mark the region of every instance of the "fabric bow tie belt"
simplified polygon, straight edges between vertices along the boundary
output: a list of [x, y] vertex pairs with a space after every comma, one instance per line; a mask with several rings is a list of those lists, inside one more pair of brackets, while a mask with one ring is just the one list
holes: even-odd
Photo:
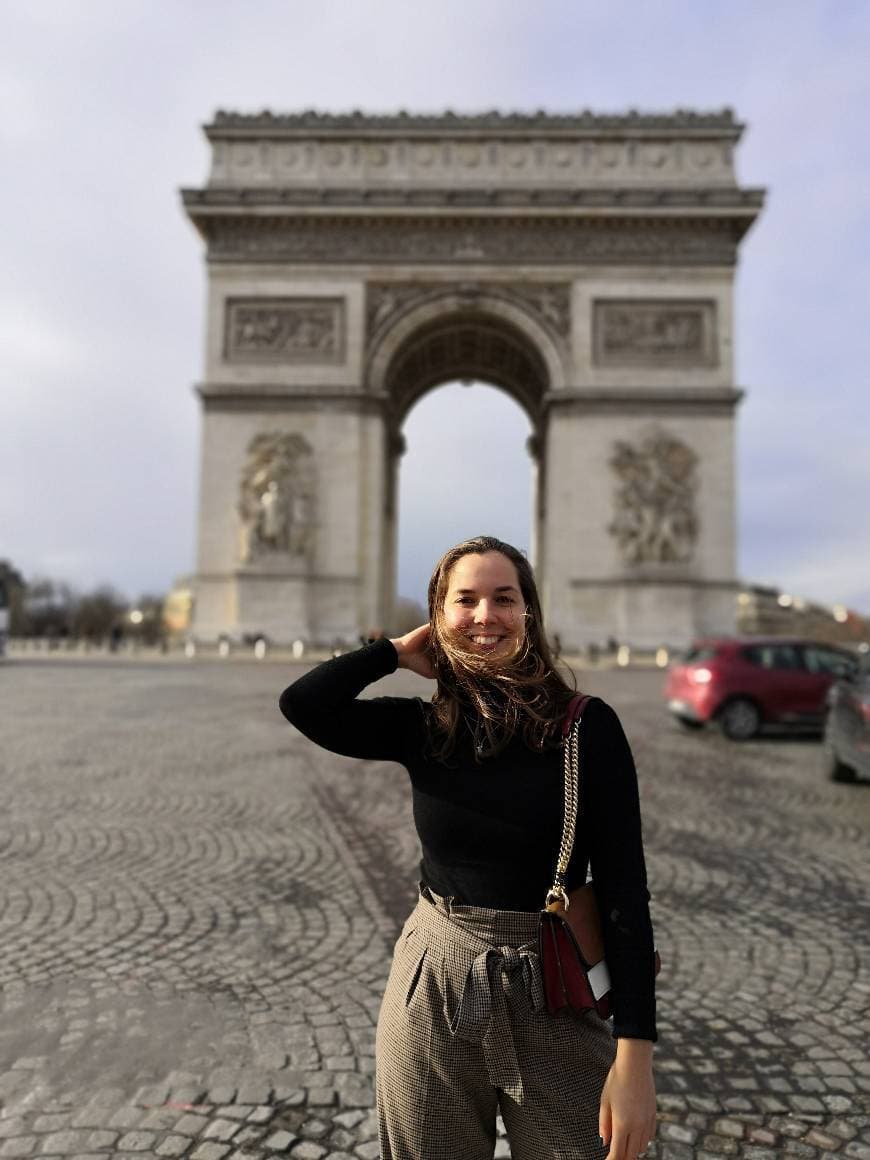
[[537, 952], [532, 944], [519, 947], [507, 946], [489, 947], [476, 957], [467, 975], [458, 1008], [450, 1023], [451, 1033], [476, 1045], [481, 1043], [492, 1018], [500, 1005], [497, 997], [506, 996], [510, 1006], [517, 1010], [517, 999], [522, 992], [529, 998], [533, 1011], [542, 1010], [546, 1005]]
[[489, 947], [477, 955], [466, 977], [457, 1010], [449, 1022], [451, 1034], [483, 1048], [491, 1082], [520, 1102], [523, 1095], [523, 1085], [509, 1020], [509, 1009], [521, 1016], [524, 999], [533, 1012], [545, 1011], [545, 997], [536, 946], [529, 944], [518, 947], [509, 946]]
[[[453, 944], [475, 954], [470, 966], [466, 968], [468, 956], [447, 955], [445, 959], [445, 971], [467, 970], [464, 979], [453, 977], [453, 987], [445, 987], [445, 1018], [453, 1035], [482, 1048], [491, 1084], [501, 1088], [519, 1102], [523, 1101], [523, 1083], [511, 1029], [511, 1013], [520, 1020], [529, 1015], [547, 1010], [535, 937], [522, 945], [493, 945], [462, 925], [462, 918], [457, 915], [448, 916], [441, 908], [424, 902], [418, 910], [423, 928], [429, 927], [435, 941], [443, 946]], [[455, 1011], [448, 1010], [449, 994], [461, 993]]]

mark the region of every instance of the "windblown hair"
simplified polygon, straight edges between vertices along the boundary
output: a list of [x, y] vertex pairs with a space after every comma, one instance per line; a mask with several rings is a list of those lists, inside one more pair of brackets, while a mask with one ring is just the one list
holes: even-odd
[[[429, 583], [428, 598], [430, 631], [429, 648], [438, 686], [433, 696], [430, 723], [430, 747], [435, 758], [446, 763], [455, 750], [463, 717], [474, 735], [476, 760], [498, 754], [517, 733], [529, 748], [541, 751], [561, 745], [561, 724], [569, 701], [577, 686], [569, 669], [572, 685], [558, 671], [544, 632], [542, 613], [533, 571], [526, 557], [514, 547], [489, 535], [468, 539], [447, 551], [437, 563]], [[444, 612], [452, 567], [465, 555], [500, 552], [515, 565], [525, 609], [511, 649], [497, 655], [472, 652], [464, 635], [449, 626]]]

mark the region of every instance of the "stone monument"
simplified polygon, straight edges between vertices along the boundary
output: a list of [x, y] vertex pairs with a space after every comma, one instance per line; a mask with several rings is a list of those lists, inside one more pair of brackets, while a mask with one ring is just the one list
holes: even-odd
[[184, 208], [205, 241], [208, 275], [205, 375], [198, 388], [204, 411], [194, 632], [199, 639], [264, 634], [276, 643], [354, 641], [373, 624], [389, 628], [396, 592], [396, 487], [404, 418], [423, 393], [450, 380], [482, 380], [508, 391], [530, 417], [535, 499], [530, 555], [540, 581], [548, 627], [567, 650], [611, 637], [639, 646], [680, 644], [699, 632], [733, 632], [735, 621], [734, 419], [742, 393], [733, 380], [732, 284], [740, 241], [762, 208], [763, 191], [738, 186], [733, 155], [743, 128], [727, 110], [713, 113], [411, 115], [218, 113], [205, 130], [213, 151], [208, 183], [182, 192]]

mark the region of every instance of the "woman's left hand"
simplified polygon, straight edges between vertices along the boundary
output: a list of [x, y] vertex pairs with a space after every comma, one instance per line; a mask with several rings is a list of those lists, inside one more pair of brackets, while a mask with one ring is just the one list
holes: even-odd
[[599, 1118], [599, 1132], [605, 1144], [610, 1145], [606, 1160], [633, 1160], [644, 1153], [656, 1130], [656, 1097], [651, 1060], [617, 1058], [609, 1072], [602, 1090]]

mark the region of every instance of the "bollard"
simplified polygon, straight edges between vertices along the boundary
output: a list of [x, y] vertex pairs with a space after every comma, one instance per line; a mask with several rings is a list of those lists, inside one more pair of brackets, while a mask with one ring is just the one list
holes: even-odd
[[304, 656], [305, 648], [304, 642], [298, 638], [292, 645], [292, 655], [294, 659], [299, 660]]
[[265, 658], [267, 654], [267, 641], [262, 637], [258, 637], [254, 644], [253, 651], [256, 659], [261, 660]]

